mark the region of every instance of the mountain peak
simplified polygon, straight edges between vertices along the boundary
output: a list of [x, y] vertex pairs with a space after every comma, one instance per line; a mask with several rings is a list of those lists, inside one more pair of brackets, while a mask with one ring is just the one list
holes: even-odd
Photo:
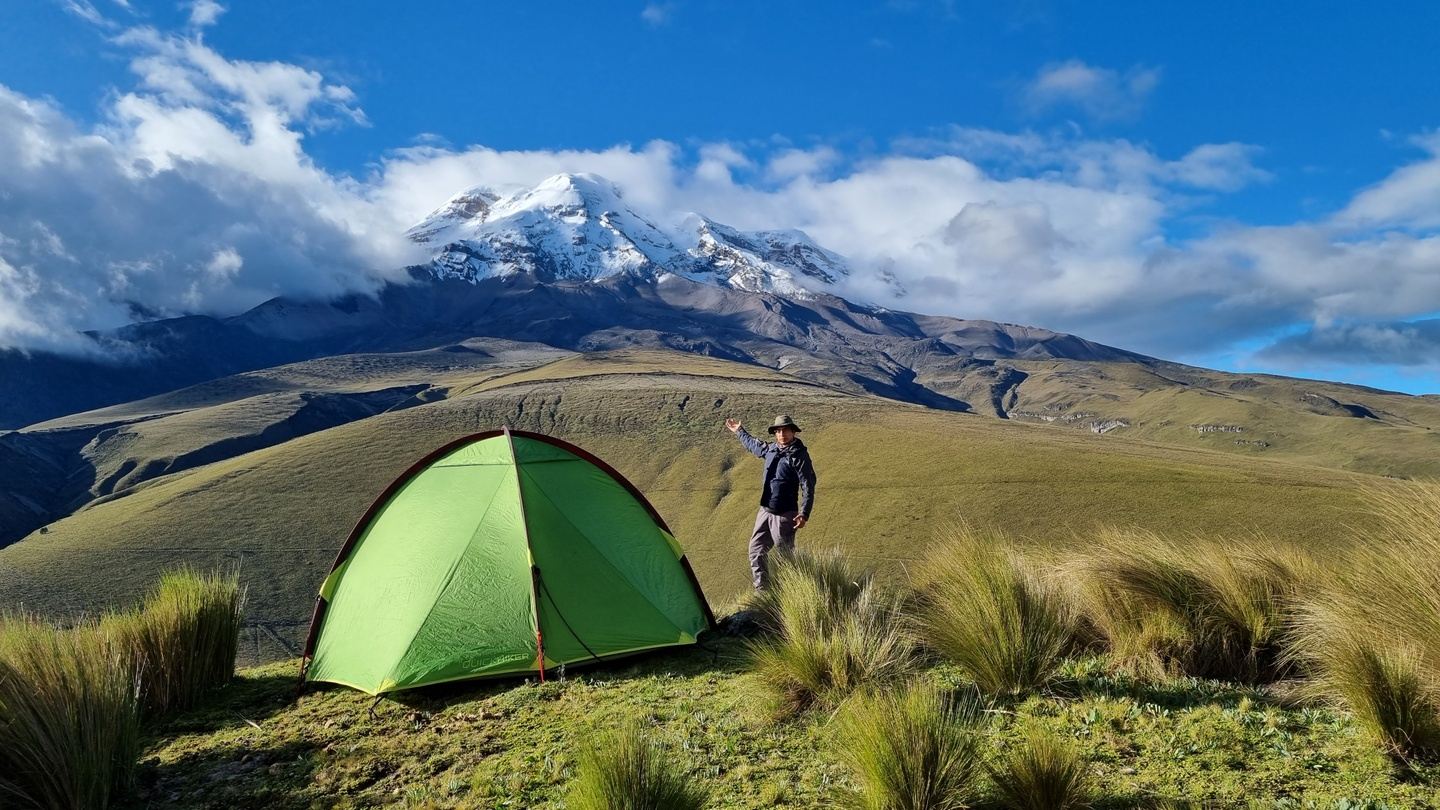
[[458, 193], [405, 232], [406, 238], [418, 244], [430, 244], [447, 241], [444, 237], [450, 230], [467, 223], [482, 222], [487, 219], [495, 203], [500, 200], [500, 195], [489, 186], [475, 186]]
[[851, 272], [844, 258], [821, 247], [800, 230], [742, 231], [699, 214], [690, 214], [673, 236], [627, 205], [620, 190], [606, 178], [590, 173], [564, 173], [550, 176], [535, 186], [501, 197], [485, 186], [463, 191], [407, 233], [413, 241], [436, 248], [430, 271], [439, 279], [476, 280], [525, 272], [542, 281], [572, 280], [591, 281], [622, 274], [655, 280], [668, 273], [735, 289], [806, 299], [836, 283]]
[[850, 274], [848, 263], [843, 257], [821, 247], [806, 233], [797, 229], [746, 232], [715, 221], [701, 214], [693, 213], [686, 217], [684, 227], [693, 235], [694, 243], [689, 252], [707, 266], [711, 272], [722, 276], [729, 286], [756, 292], [772, 292], [794, 298], [809, 298], [815, 290], [831, 286]]
[[600, 216], [608, 212], [619, 212], [627, 208], [618, 189], [605, 178], [589, 173], [563, 173], [551, 176], [532, 188], [506, 198], [498, 207], [497, 216], [504, 216], [527, 210], [550, 210], [573, 216], [583, 215]]

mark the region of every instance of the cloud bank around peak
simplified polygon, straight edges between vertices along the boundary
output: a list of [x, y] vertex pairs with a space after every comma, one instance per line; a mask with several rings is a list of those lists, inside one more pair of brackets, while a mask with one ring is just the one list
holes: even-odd
[[[895, 308], [1040, 325], [1162, 357], [1201, 358], [1261, 345], [1253, 358], [1273, 368], [1322, 362], [1407, 364], [1434, 356], [1433, 325], [1408, 325], [1440, 310], [1440, 136], [1417, 136], [1418, 155], [1326, 217], [1282, 226], [1219, 225], [1197, 237], [1177, 238], [1175, 225], [1236, 191], [1271, 180], [1259, 147], [1241, 143], [1197, 144], [1184, 154], [1166, 155], [1125, 139], [1084, 137], [1075, 130], [1006, 132], [954, 126], [858, 155], [839, 143], [802, 147], [789, 142], [679, 144], [663, 141], [590, 150], [498, 150], [483, 146], [452, 148], [425, 141], [388, 151], [363, 177], [328, 171], [306, 152], [306, 138], [319, 131], [368, 124], [358, 94], [316, 71], [291, 64], [231, 59], [204, 42], [202, 31], [220, 20], [223, 6], [199, 0], [183, 33], [108, 23], [110, 42], [126, 57], [134, 84], [109, 95], [97, 126], [84, 128], [52, 102], [0, 88], [0, 346], [83, 351], [77, 330], [116, 326], [134, 317], [188, 313], [233, 314], [274, 296], [317, 297], [376, 289], [417, 259], [403, 231], [462, 188], [478, 185], [513, 191], [560, 172], [593, 172], [614, 181], [630, 204], [659, 223], [673, 223], [692, 210], [741, 228], [799, 228], [851, 260], [857, 271], [842, 294]], [[1107, 116], [1150, 93], [1159, 75], [1063, 63], [1041, 71], [1044, 104], [1110, 97]], [[894, 277], [909, 294], [898, 298], [881, 274]]]

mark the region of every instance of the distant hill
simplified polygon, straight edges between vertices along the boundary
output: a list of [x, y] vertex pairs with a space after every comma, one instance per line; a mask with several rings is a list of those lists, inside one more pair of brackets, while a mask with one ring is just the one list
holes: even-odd
[[[130, 600], [165, 566], [240, 565], [251, 594], [248, 657], [292, 655], [320, 581], [351, 525], [389, 481], [422, 454], [449, 440], [500, 424], [547, 432], [578, 443], [611, 462], [651, 498], [685, 543], [711, 601], [725, 605], [745, 584], [744, 538], [755, 507], [759, 468], [720, 424], [727, 415], [758, 425], [783, 410], [799, 418], [821, 473], [815, 520], [800, 536], [807, 546], [835, 545], [885, 566], [904, 565], [948, 526], [963, 520], [1050, 542], [1081, 540], [1095, 526], [1118, 524], [1206, 532], [1268, 531], [1313, 543], [1350, 542], [1365, 519], [1359, 491], [1384, 479], [1278, 462], [950, 412], [859, 394], [752, 365], [674, 352], [636, 351], [575, 354], [518, 345], [471, 343], [461, 350], [416, 353], [403, 363], [393, 356], [349, 356], [274, 369], [52, 424], [55, 432], [131, 419], [89, 450], [102, 480], [124, 481], [124, 486], [0, 551], [0, 602], [60, 614]], [[398, 398], [420, 375], [437, 381], [430, 392], [376, 414], [144, 480], [126, 481], [125, 475], [183, 458], [225, 441], [226, 425], [250, 437], [304, 409], [278, 391], [312, 390], [386, 392]]]

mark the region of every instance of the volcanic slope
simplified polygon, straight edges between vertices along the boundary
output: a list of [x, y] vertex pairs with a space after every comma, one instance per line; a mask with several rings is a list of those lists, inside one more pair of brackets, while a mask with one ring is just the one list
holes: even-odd
[[[799, 534], [802, 546], [837, 546], [854, 556], [894, 567], [915, 559], [935, 536], [961, 520], [1045, 542], [1071, 542], [1104, 524], [1137, 525], [1177, 532], [1235, 533], [1261, 530], [1311, 543], [1348, 542], [1365, 519], [1359, 491], [1365, 487], [1401, 484], [1356, 474], [939, 411], [812, 383], [766, 368], [675, 352], [621, 351], [574, 355], [506, 372], [486, 365], [448, 378], [446, 398], [363, 418], [229, 458], [140, 482], [0, 551], [0, 605], [58, 614], [132, 601], [165, 567], [238, 565], [249, 591], [246, 660], [295, 655], [317, 589], [346, 534], [373, 498], [414, 460], [451, 439], [504, 424], [566, 438], [607, 459], [651, 498], [685, 545], [711, 602], [722, 608], [744, 589], [747, 578], [744, 543], [756, 504], [760, 467], [720, 425], [726, 416], [742, 418], [756, 433], [776, 412], [790, 412], [800, 421], [820, 475], [813, 523]], [[196, 429], [193, 420], [170, 422], [177, 431]]]
[[474, 339], [428, 351], [346, 355], [238, 374], [140, 400], [51, 420], [0, 437], [0, 548], [94, 500], [123, 496], [130, 488], [157, 477], [225, 459], [379, 413], [397, 410], [444, 398], [453, 388], [549, 362], [573, 354], [546, 346], [499, 340]]

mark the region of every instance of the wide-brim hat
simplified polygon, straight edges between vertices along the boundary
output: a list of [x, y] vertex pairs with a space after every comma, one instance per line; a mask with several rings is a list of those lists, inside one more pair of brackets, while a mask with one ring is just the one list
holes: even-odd
[[801, 429], [789, 415], [782, 414], [776, 417], [772, 424], [768, 427], [768, 432], [772, 434], [779, 428], [786, 427], [793, 429], [797, 433], [801, 432]]

